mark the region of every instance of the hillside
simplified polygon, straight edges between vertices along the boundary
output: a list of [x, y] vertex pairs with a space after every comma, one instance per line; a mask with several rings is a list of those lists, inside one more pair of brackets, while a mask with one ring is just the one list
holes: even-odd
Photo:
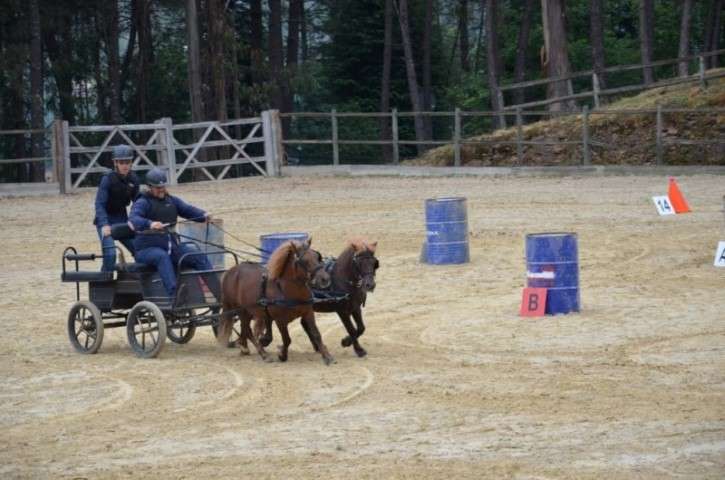
[[[621, 110], [654, 109], [660, 104], [664, 108], [725, 108], [725, 77], [710, 81], [706, 90], [693, 83], [650, 89], [635, 96], [622, 99], [603, 107], [601, 111], [607, 114], [595, 113], [590, 114], [591, 158], [592, 164], [621, 164], [644, 165], [655, 163], [655, 114], [616, 113]], [[667, 145], [667, 141], [673, 139], [694, 140], [725, 138], [725, 115], [716, 113], [702, 114], [666, 113], [663, 117], [664, 153], [663, 157], [666, 164], [691, 164], [706, 165], [725, 164], [725, 145]], [[462, 164], [467, 166], [558, 165], [578, 165], [582, 158], [582, 144], [560, 145], [525, 145], [522, 164], [517, 159], [516, 145], [465, 145], [462, 149]], [[523, 141], [551, 141], [582, 142], [582, 115], [571, 116], [528, 124], [523, 127]], [[454, 152], [452, 144], [430, 150], [420, 157], [406, 162], [410, 165], [453, 166]], [[516, 128], [512, 127], [487, 134], [468, 138], [468, 140], [485, 140], [516, 141]]]

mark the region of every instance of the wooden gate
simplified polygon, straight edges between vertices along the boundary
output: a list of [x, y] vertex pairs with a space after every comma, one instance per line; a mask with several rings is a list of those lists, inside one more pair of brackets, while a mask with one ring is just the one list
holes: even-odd
[[62, 167], [62, 192], [69, 193], [87, 187], [96, 186], [101, 175], [113, 167], [110, 154], [114, 145], [125, 143], [134, 151], [133, 169], [138, 172], [144, 172], [156, 166], [168, 169], [170, 183], [204, 180], [217, 181], [227, 177], [231, 169], [238, 169], [238, 175], [257, 174], [275, 176], [280, 175], [280, 161], [282, 154], [280, 121], [278, 111], [264, 111], [260, 117], [233, 120], [222, 122], [215, 121], [181, 124], [174, 125], [170, 118], [164, 118], [150, 124], [91, 126], [69, 126], [66, 121], [61, 124], [61, 144], [55, 153]]

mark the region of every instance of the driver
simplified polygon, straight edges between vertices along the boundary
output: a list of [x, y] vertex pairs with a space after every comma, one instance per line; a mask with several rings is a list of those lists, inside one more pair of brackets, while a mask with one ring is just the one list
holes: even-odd
[[[136, 199], [130, 212], [129, 221], [136, 234], [134, 239], [135, 257], [136, 261], [156, 267], [166, 291], [171, 298], [175, 297], [177, 288], [175, 268], [184, 254], [199, 251], [186, 244], [180, 244], [175, 228], [179, 216], [186, 219], [199, 222], [211, 222], [211, 215], [200, 209], [185, 202], [179, 198], [167, 193], [167, 174], [159, 168], [153, 168], [146, 174], [146, 181], [150, 189]], [[191, 268], [198, 271], [208, 271], [213, 269], [206, 255], [191, 255], [184, 258], [182, 266]], [[219, 279], [215, 273], [202, 276], [217, 300], [221, 303], [221, 288]]]

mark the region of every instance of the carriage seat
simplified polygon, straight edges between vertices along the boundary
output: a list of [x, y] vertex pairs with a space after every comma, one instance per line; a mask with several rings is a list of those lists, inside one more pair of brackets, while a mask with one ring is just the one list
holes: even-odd
[[101, 282], [113, 280], [113, 272], [95, 271], [66, 271], [61, 274], [61, 282]]
[[142, 263], [133, 262], [129, 263], [117, 263], [115, 266], [115, 270], [118, 272], [133, 273], [151, 273], [155, 271], [155, 267]]

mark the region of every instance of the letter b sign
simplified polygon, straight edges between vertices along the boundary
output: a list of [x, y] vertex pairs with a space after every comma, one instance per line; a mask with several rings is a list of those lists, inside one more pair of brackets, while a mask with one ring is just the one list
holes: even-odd
[[520, 311], [520, 316], [535, 317], [544, 315], [547, 295], [547, 288], [524, 288], [522, 301]]

